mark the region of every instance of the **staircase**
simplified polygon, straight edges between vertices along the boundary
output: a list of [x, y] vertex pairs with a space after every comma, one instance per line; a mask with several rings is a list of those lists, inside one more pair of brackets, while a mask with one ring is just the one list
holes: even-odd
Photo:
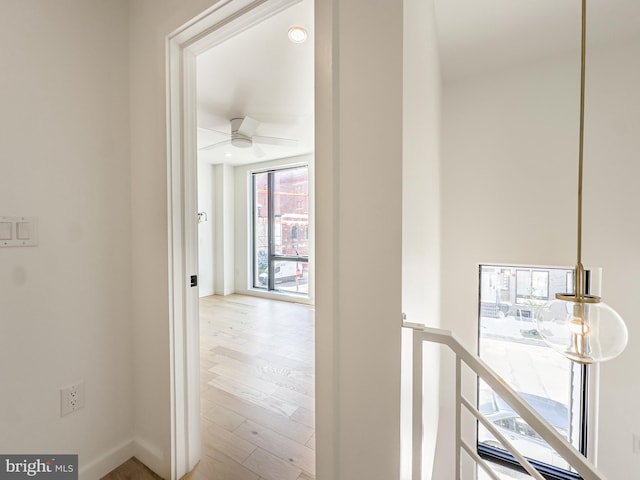
[[455, 431], [456, 442], [455, 459], [455, 480], [461, 480], [462, 455], [468, 456], [492, 480], [501, 480], [490, 466], [477, 452], [475, 441], [472, 446], [462, 438], [462, 419], [463, 408], [467, 411], [484, 426], [521, 465], [532, 478], [539, 480], [546, 480], [496, 427], [462, 393], [462, 366], [466, 366], [507, 402], [514, 411], [541, 437], [585, 480], [607, 480], [603, 474], [535, 411], [480, 358], [467, 350], [450, 331], [427, 327], [421, 324], [415, 324], [404, 321], [403, 327], [412, 330], [413, 350], [412, 461], [412, 480], [424, 480], [422, 460], [423, 418], [423, 346], [425, 342], [440, 344], [449, 348], [455, 355], [455, 396], [456, 400]]

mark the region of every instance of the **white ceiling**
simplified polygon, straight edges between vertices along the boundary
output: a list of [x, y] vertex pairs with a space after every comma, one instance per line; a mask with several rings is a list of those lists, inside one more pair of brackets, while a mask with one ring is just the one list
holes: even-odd
[[[296, 146], [259, 145], [260, 151], [228, 145], [199, 151], [199, 158], [210, 163], [246, 164], [309, 153], [313, 151], [314, 115], [313, 0], [303, 1], [214, 47], [197, 57], [198, 146], [202, 147], [227, 139], [230, 132], [229, 122], [231, 118], [249, 116], [260, 122], [255, 135], [297, 139]], [[579, 50], [581, 0], [434, 0], [443, 78], [449, 80], [498, 68], [516, 62], [524, 63], [536, 58]], [[614, 42], [621, 38], [640, 35], [640, 0], [588, 0], [588, 17], [587, 36], [589, 45]], [[292, 44], [286, 36], [292, 25], [301, 25], [308, 31], [309, 37], [305, 44]]]
[[[288, 157], [312, 152], [314, 143], [314, 73], [313, 0], [302, 1], [229, 39], [197, 57], [198, 146], [200, 159], [210, 163], [225, 163], [237, 165]], [[297, 140], [294, 146], [258, 144], [258, 149], [234, 147], [228, 144], [207, 150], [199, 148], [228, 139], [231, 118], [252, 117], [260, 122], [254, 135], [285, 138]], [[308, 31], [308, 40], [302, 44], [295, 44], [289, 41], [287, 33], [291, 26], [302, 26]]]
[[[581, 0], [434, 0], [443, 78], [448, 79], [460, 78], [471, 74], [494, 69], [515, 62], [523, 63], [536, 58], [578, 50], [580, 45]], [[587, 40], [588, 46], [613, 42], [622, 38], [640, 34], [640, 0], [587, 0]]]

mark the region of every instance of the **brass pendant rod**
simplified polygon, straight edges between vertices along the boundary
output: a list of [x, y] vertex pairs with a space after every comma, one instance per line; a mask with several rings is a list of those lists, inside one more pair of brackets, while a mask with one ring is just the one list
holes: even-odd
[[581, 298], [585, 296], [584, 273], [584, 269], [581, 262], [582, 246], [582, 197], [583, 175], [584, 135], [585, 88], [586, 64], [586, 0], [582, 0], [581, 46], [581, 74], [580, 97], [580, 115], [579, 138], [579, 157], [578, 180], [578, 207], [577, 230], [577, 261], [575, 274], [575, 294]]

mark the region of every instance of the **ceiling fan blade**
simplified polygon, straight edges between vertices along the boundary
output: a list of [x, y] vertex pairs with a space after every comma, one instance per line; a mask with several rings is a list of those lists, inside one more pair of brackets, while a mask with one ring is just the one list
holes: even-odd
[[216, 134], [225, 135], [223, 136], [228, 136], [231, 134], [228, 132], [226, 132], [218, 130], [212, 128], [204, 127], [198, 127], [198, 130], [202, 131], [204, 133], [211, 132]]
[[224, 145], [228, 145], [232, 143], [230, 139], [228, 140], [224, 140], [220, 142], [218, 142], [199, 148], [199, 150], [204, 151], [212, 150], [213, 149]]
[[259, 124], [258, 121], [250, 117], [246, 116], [242, 120], [237, 132], [240, 134], [250, 138], [253, 136]]
[[257, 158], [261, 158], [265, 156], [265, 153], [258, 145], [254, 143], [252, 149], [254, 154]]
[[294, 146], [298, 145], [298, 139], [293, 139], [276, 137], [262, 136], [253, 136], [252, 140], [256, 143], [275, 145], [284, 146]]

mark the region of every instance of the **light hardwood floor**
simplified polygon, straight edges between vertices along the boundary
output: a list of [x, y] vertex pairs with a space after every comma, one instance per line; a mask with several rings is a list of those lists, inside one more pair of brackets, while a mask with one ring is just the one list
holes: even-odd
[[149, 469], [137, 459], [133, 457], [101, 479], [102, 480], [161, 480], [161, 478]]
[[192, 480], [310, 480], [315, 479], [314, 367], [314, 312], [310, 306], [246, 296], [232, 295], [227, 297], [215, 296], [202, 298], [200, 303], [202, 461], [186, 478]]

